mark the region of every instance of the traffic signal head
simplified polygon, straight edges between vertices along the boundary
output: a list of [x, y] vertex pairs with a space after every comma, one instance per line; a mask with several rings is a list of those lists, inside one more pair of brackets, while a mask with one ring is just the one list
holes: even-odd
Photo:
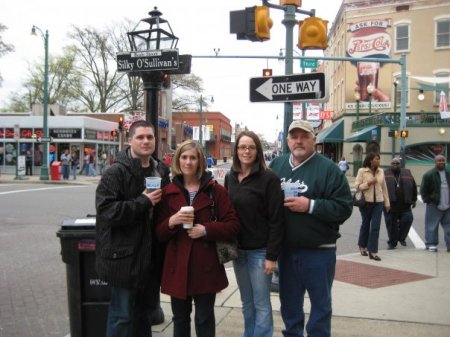
[[269, 7], [263, 6], [255, 6], [254, 13], [254, 18], [255, 22], [254, 27], [256, 39], [260, 41], [270, 40], [270, 30], [273, 26], [273, 22], [270, 16], [270, 12]]
[[408, 136], [408, 130], [401, 130], [400, 134], [401, 132], [401, 137], [403, 138], [407, 138]]
[[263, 77], [271, 77], [272, 75], [272, 69], [268, 68], [264, 68], [266, 69], [263, 69]]
[[298, 46], [301, 49], [326, 49], [328, 45], [327, 44], [327, 31], [328, 21], [317, 17], [309, 17], [302, 21], [299, 21], [299, 25]]
[[281, 6], [288, 5], [294, 5], [298, 7], [301, 7], [301, 0], [280, 0], [280, 4]]
[[122, 116], [119, 117], [118, 127], [119, 131], [122, 131], [123, 130], [124, 122], [124, 117]]
[[171, 83], [170, 74], [165, 72], [164, 72], [162, 76], [162, 85], [164, 89], [169, 89], [171, 85]]

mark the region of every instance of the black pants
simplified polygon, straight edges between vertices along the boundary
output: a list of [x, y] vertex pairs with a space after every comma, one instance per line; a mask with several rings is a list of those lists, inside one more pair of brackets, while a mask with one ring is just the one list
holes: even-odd
[[192, 311], [192, 300], [195, 304], [195, 328], [197, 337], [215, 337], [215, 323], [214, 306], [216, 293], [209, 294], [195, 295], [184, 300], [173, 297], [171, 297], [171, 305], [173, 314], [174, 332], [173, 337], [191, 337], [190, 321], [191, 322], [190, 316]]
[[32, 163], [26, 162], [26, 175], [30, 175], [31, 177], [32, 173]]

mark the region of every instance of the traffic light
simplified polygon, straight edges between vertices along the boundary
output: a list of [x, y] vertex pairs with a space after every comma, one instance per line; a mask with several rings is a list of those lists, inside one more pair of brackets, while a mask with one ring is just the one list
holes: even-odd
[[270, 40], [270, 30], [273, 26], [273, 22], [270, 16], [270, 12], [269, 7], [263, 6], [255, 6], [254, 13], [254, 18], [255, 22], [254, 27], [256, 39], [260, 41]]
[[169, 89], [171, 87], [171, 83], [170, 74], [166, 72], [164, 72], [162, 78], [162, 85], [164, 89]]
[[124, 117], [122, 116], [119, 117], [118, 127], [119, 131], [122, 131], [123, 130], [124, 122]]
[[301, 7], [301, 0], [280, 0], [280, 4], [281, 6], [288, 5], [294, 5], [298, 7]]
[[328, 21], [317, 17], [309, 17], [302, 21], [299, 21], [299, 27], [298, 44], [297, 46], [301, 49], [326, 49], [328, 45], [327, 44], [327, 29]]
[[271, 77], [272, 75], [272, 69], [268, 68], [264, 69], [263, 70], [263, 77]]
[[397, 130], [389, 130], [388, 132], [388, 136], [390, 137], [397, 138], [399, 137], [399, 131]]
[[265, 6], [254, 6], [245, 8], [245, 10], [233, 11], [230, 12], [230, 33], [237, 34], [237, 39], [240, 40], [246, 39], [252, 41], [265, 41], [270, 39], [270, 30], [273, 24], [270, 14], [269, 7]]
[[408, 130], [401, 130], [401, 137], [403, 138], [407, 138], [408, 136]]

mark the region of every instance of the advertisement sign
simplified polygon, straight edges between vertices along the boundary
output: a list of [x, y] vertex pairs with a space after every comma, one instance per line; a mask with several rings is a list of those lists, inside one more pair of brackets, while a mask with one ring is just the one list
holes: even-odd
[[[349, 39], [346, 52], [349, 57], [358, 58], [389, 58], [392, 50], [392, 40], [390, 35], [387, 31], [387, 28], [392, 26], [390, 19], [366, 19], [356, 22], [348, 24], [348, 31], [351, 35]], [[372, 89], [371, 98], [372, 102], [389, 102], [390, 98], [386, 93], [390, 88], [380, 88], [379, 79], [383, 64], [379, 62], [372, 62], [358, 61], [352, 63], [355, 65], [357, 78], [356, 83], [362, 102], [368, 102], [370, 97], [368, 89], [369, 85]]]

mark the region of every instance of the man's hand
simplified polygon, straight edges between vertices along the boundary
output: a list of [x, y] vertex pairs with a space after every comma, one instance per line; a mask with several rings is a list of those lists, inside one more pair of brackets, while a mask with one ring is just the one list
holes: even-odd
[[288, 197], [284, 199], [284, 206], [286, 207], [293, 212], [307, 213], [309, 210], [310, 200], [303, 196], [299, 196], [301, 197]]
[[146, 190], [142, 193], [147, 197], [148, 197], [153, 206], [155, 206], [161, 200], [162, 196], [162, 189], [157, 189], [151, 192], [147, 192], [147, 190]]

